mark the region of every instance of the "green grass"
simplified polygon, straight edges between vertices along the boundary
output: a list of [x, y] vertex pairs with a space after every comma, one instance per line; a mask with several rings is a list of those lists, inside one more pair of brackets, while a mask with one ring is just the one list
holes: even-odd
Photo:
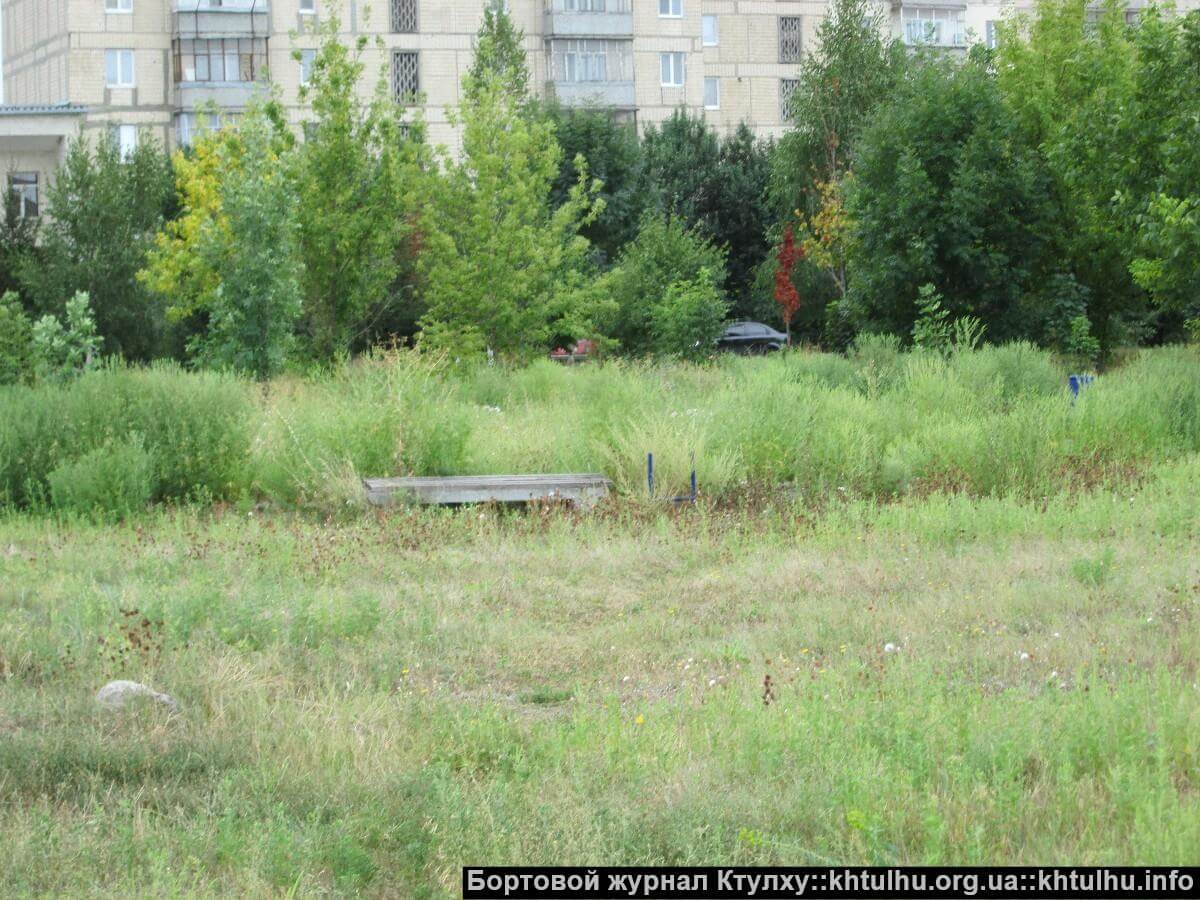
[[[23, 515], [0, 521], [0, 877], [8, 894], [456, 896], [462, 864], [961, 863], [1195, 864], [1200, 861], [1200, 456], [1147, 466], [1136, 489], [1061, 492], [1036, 499], [939, 493], [888, 502], [859, 497], [809, 504], [707, 505], [667, 516], [621, 500], [585, 518], [560, 512], [406, 511], [323, 522], [282, 512], [163, 510], [122, 527]], [[135, 677], [179, 698], [183, 713], [101, 714], [91, 696], [112, 677]], [[774, 701], [763, 703], [765, 676], [772, 676]]]
[[[318, 377], [259, 385], [172, 369], [108, 369], [70, 386], [0, 390], [0, 759], [0, 879], [7, 895], [293, 895], [455, 896], [463, 864], [959, 863], [1198, 864], [1200, 848], [1200, 357], [1183, 348], [1142, 352], [1070, 403], [1062, 372], [1048, 356], [1022, 344], [941, 358], [902, 354], [879, 342], [846, 357], [804, 353], [700, 367], [619, 365], [440, 371], [410, 356], [378, 356]], [[362, 510], [359, 478], [366, 474], [600, 470], [619, 488], [593, 515], [554, 509]], [[93, 693], [111, 678], [136, 678], [177, 697], [183, 711], [100, 712]], [[665, 491], [683, 488], [694, 452], [703, 496], [698, 506], [671, 513], [642, 498], [644, 452], [654, 451]]]
[[627, 497], [643, 493], [646, 454], [653, 451], [663, 492], [684, 492], [694, 458], [703, 494], [727, 502], [783, 489], [820, 504], [832, 495], [885, 500], [940, 492], [1033, 498], [1064, 491], [1135, 482], [1149, 466], [1200, 451], [1200, 353], [1184, 347], [1142, 351], [1099, 379], [1072, 405], [1064, 371], [1049, 355], [1023, 343], [942, 356], [901, 353], [879, 341], [848, 356], [796, 353], [765, 359], [723, 359], [709, 367], [613, 363], [569, 369], [547, 361], [521, 369], [441, 370], [413, 354], [381, 354], [309, 379], [282, 379], [265, 386], [162, 366], [149, 370], [107, 369], [66, 387], [0, 388], [0, 454], [0, 506], [116, 518], [147, 503], [231, 501], [333, 513], [361, 502], [361, 478], [374, 476], [587, 471], [605, 472]]

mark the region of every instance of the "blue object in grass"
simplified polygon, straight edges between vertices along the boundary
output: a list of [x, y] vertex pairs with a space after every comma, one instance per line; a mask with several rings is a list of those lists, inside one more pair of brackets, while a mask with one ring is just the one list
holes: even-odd
[[1090, 375], [1081, 375], [1073, 374], [1069, 376], [1068, 381], [1073, 400], [1077, 398], [1083, 389], [1092, 384], [1096, 376]]

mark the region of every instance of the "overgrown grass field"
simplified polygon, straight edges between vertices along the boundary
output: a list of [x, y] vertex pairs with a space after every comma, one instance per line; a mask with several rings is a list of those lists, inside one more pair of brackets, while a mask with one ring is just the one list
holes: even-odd
[[[705, 368], [552, 368], [443, 374], [402, 359], [380, 359], [322, 378], [256, 385], [171, 371], [109, 371], [62, 389], [4, 393], [0, 484], [12, 509], [0, 522], [0, 871], [6, 894], [455, 896], [464, 863], [966, 863], [1195, 864], [1200, 861], [1200, 361], [1188, 350], [1148, 352], [1103, 377], [1073, 405], [1051, 360], [1019, 346], [942, 359], [875, 351], [858, 359], [798, 355]], [[489, 509], [365, 511], [354, 505], [353, 478], [377, 472], [602, 470], [622, 489], [593, 514]], [[644, 451], [654, 449], [677, 481], [695, 450], [704, 499], [675, 513], [638, 498]], [[174, 694], [183, 709], [102, 713], [91, 698], [109, 678], [133, 678]], [[104, 495], [104, 465], [132, 485]]]

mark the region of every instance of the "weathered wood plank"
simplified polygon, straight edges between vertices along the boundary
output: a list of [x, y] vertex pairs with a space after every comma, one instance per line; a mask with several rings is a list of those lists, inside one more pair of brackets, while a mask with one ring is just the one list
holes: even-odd
[[604, 476], [595, 474], [548, 474], [544, 475], [501, 475], [364, 479], [368, 502], [377, 506], [388, 506], [405, 499], [424, 504], [440, 505], [487, 502], [510, 503], [544, 500], [564, 500], [582, 508], [589, 508], [608, 494], [612, 482]]

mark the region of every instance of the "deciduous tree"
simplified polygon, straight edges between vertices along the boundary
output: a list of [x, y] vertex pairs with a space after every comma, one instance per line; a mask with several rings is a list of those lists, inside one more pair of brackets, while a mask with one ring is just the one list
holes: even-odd
[[789, 347], [792, 341], [791, 332], [791, 321], [800, 307], [800, 297], [793, 280], [793, 275], [796, 264], [803, 256], [803, 250], [796, 246], [793, 228], [789, 225], [784, 228], [783, 238], [777, 253], [777, 265], [774, 297], [780, 310], [781, 317], [785, 325]]
[[428, 150], [421, 138], [422, 126], [419, 119], [407, 124], [382, 71], [370, 101], [360, 99], [365, 38], [348, 47], [340, 39], [340, 20], [331, 14], [322, 25], [322, 40], [303, 97], [311, 103], [312, 119], [305, 123], [306, 139], [298, 146], [293, 169], [299, 205], [300, 246], [304, 263], [304, 327], [312, 355], [323, 360], [361, 346], [402, 299], [396, 283], [411, 261], [415, 224], [425, 198]]
[[295, 327], [302, 310], [300, 279], [302, 271], [298, 250], [297, 200], [267, 114], [260, 105], [248, 108], [238, 129], [238, 140], [221, 143], [216, 160], [226, 173], [220, 183], [216, 205], [220, 212], [202, 224], [196, 247], [201, 265], [214, 276], [215, 287], [207, 301], [208, 324], [195, 349], [207, 363], [235, 369], [266, 378], [281, 371], [295, 342]]
[[547, 348], [552, 338], [560, 334], [584, 336], [593, 329], [589, 311], [583, 306], [589, 274], [589, 244], [579, 231], [593, 221], [603, 204], [594, 198], [599, 186], [589, 179], [582, 158], [578, 179], [566, 202], [552, 210], [549, 200], [562, 156], [551, 123], [540, 117], [525, 116], [519, 102], [496, 74], [487, 71], [479, 84], [469, 77], [465, 103], [453, 117], [463, 136], [461, 157], [444, 159], [444, 170], [423, 219], [424, 247], [421, 259], [428, 308], [422, 320], [424, 346], [487, 347], [500, 354], [517, 357]]

